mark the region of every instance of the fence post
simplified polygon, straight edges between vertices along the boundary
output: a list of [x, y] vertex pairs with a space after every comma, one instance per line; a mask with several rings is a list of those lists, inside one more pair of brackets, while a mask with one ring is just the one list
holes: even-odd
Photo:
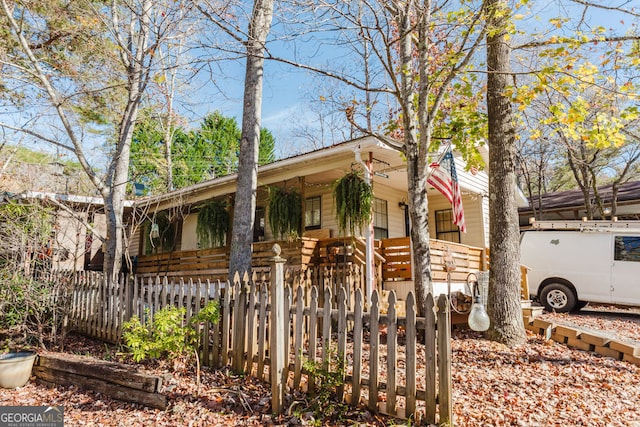
[[269, 345], [271, 386], [272, 396], [272, 413], [279, 414], [282, 412], [284, 400], [284, 390], [286, 383], [284, 376], [284, 367], [285, 363], [288, 358], [288, 350], [285, 346], [285, 335], [287, 332], [287, 324], [284, 307], [284, 263], [286, 260], [280, 256], [281, 250], [280, 246], [276, 243], [272, 248], [275, 254], [271, 259], [271, 284], [270, 295], [271, 303]]
[[440, 416], [439, 421], [439, 425], [453, 426], [452, 391], [452, 371], [451, 364], [452, 360], [451, 343], [451, 327], [448, 295], [440, 295], [438, 299], [437, 340], [438, 362], [438, 377], [439, 412]]
[[[437, 373], [436, 372], [437, 356], [436, 352], [436, 316], [434, 312], [434, 298], [432, 293], [428, 293], [425, 303], [424, 313], [425, 317], [425, 377], [426, 397], [425, 422], [430, 425], [436, 423]], [[440, 328], [440, 323], [437, 327]]]

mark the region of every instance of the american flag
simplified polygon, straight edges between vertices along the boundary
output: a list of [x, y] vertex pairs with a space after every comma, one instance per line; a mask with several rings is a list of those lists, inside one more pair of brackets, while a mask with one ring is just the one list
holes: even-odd
[[453, 217], [453, 223], [457, 225], [462, 232], [466, 232], [466, 227], [460, 189], [458, 184], [458, 180], [453, 156], [450, 148], [448, 148], [441, 160], [430, 165], [431, 171], [426, 181], [443, 194], [452, 205]]

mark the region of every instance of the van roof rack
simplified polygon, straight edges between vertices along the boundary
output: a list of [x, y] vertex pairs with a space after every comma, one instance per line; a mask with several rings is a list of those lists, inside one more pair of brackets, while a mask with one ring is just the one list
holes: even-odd
[[627, 221], [607, 220], [577, 220], [555, 221], [538, 221], [532, 218], [530, 222], [532, 229], [543, 230], [553, 229], [564, 230], [609, 230], [632, 229], [635, 231], [640, 231], [640, 221], [636, 220]]

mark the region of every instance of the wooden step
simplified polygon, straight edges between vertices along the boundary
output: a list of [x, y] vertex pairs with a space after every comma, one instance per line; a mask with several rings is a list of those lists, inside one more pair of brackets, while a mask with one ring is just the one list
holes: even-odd
[[536, 318], [542, 314], [544, 310], [544, 307], [528, 301], [529, 302], [522, 306], [523, 319], [525, 326], [531, 323]]

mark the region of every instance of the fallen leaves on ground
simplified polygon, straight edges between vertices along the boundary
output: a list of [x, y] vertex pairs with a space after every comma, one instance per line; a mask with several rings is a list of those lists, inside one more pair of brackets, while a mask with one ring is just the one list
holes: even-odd
[[636, 426], [640, 426], [640, 369], [632, 364], [569, 348], [565, 345], [550, 341], [545, 342], [541, 338], [530, 333], [527, 344], [516, 349], [509, 349], [496, 343], [476, 339], [474, 333], [459, 333], [453, 344], [453, 400], [457, 426]]
[[[478, 334], [464, 329], [456, 329], [453, 334], [452, 347], [453, 402], [456, 426], [607, 426], [640, 427], [640, 368], [633, 364], [573, 349], [528, 332], [528, 344], [512, 349], [484, 339]], [[271, 415], [270, 386], [250, 377], [237, 376], [226, 370], [203, 370], [201, 387], [198, 393], [194, 373], [189, 371], [173, 372], [169, 376], [165, 365], [148, 363], [143, 366], [144, 370], [159, 375], [165, 375], [165, 390], [171, 404], [165, 412], [114, 400], [100, 394], [61, 387], [50, 389], [32, 381], [24, 387], [13, 390], [0, 389], [0, 405], [64, 405], [65, 426], [210, 426], [309, 425], [316, 421], [309, 415], [300, 418], [287, 414], [277, 417]], [[637, 317], [584, 316], [545, 314], [547, 318], [561, 319], [566, 323], [593, 329], [615, 328], [615, 334], [633, 340], [640, 334]], [[66, 351], [122, 360], [117, 348], [73, 335], [67, 342]], [[372, 426], [397, 425], [403, 422], [360, 410], [349, 410], [343, 422], [325, 421], [324, 425], [349, 425]]]

